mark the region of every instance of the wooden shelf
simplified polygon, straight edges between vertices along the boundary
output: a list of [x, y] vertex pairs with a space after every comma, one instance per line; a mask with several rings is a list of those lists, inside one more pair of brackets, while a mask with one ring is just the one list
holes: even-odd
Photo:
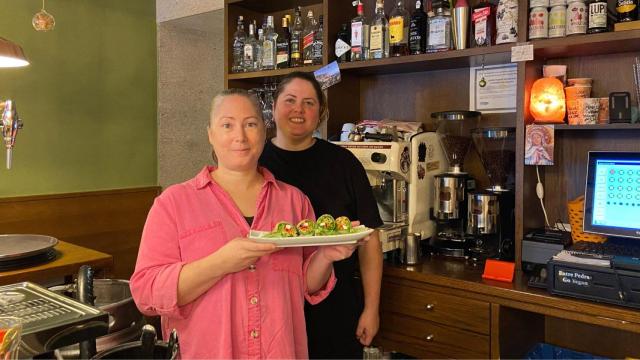
[[578, 35], [560, 38], [539, 40], [530, 41], [534, 46], [535, 59], [541, 58], [546, 59], [564, 57], [586, 56], [628, 52], [640, 51], [640, 30], [628, 30], [630, 31], [609, 32], [596, 34]]
[[460, 50], [453, 50], [428, 54], [414, 55], [356, 62], [341, 63], [340, 66], [341, 71], [357, 74], [389, 74], [451, 69], [479, 66], [484, 62], [485, 65], [490, 65], [510, 63], [511, 48], [513, 44], [505, 44], [488, 47], [483, 47]]
[[312, 66], [308, 66], [291, 68], [271, 70], [253, 72], [241, 73], [234, 73], [228, 74], [228, 80], [247, 80], [262, 81], [263, 78], [284, 76], [292, 72], [297, 71], [310, 72], [315, 71], [321, 68], [321, 65], [316, 65]]
[[611, 124], [602, 124], [584, 125], [580, 125], [558, 124], [554, 125], [554, 130], [561, 130], [565, 131], [568, 130], [572, 131], [587, 130], [633, 130], [640, 130], [640, 123], [631, 124], [629, 123], [613, 123]]
[[310, 5], [323, 4], [323, 0], [281, 0], [277, 1], [269, 0], [227, 0], [228, 5], [239, 6], [252, 11], [260, 13], [271, 13], [286, 10], [293, 9], [297, 6], [305, 7]]

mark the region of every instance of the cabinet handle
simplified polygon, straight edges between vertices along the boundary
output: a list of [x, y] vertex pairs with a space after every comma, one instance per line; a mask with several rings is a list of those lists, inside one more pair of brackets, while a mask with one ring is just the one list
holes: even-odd
[[429, 342], [433, 341], [435, 336], [432, 334], [430, 334], [425, 337], [425, 341]]
[[427, 304], [425, 307], [425, 309], [428, 311], [430, 311], [434, 310], [435, 306], [435, 304], [429, 303], [431, 304]]

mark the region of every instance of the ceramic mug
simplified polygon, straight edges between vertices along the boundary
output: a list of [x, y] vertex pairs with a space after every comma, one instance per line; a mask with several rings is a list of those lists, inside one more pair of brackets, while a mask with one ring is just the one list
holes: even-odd
[[591, 91], [591, 86], [577, 85], [573, 86], [569, 86], [565, 88], [566, 97], [567, 101], [571, 100], [575, 100], [581, 98], [586, 98], [590, 97]]
[[581, 111], [579, 105], [578, 100], [567, 100], [566, 104], [567, 106], [567, 116], [568, 124], [573, 125], [579, 125], [583, 123], [583, 119], [581, 113]]
[[567, 85], [570, 86], [592, 86], [592, 78], [569, 78], [571, 79], [567, 79]]
[[597, 123], [600, 124], [608, 124], [609, 122], [609, 98], [607, 97], [602, 97], [604, 98], [599, 98], [599, 104], [600, 106]]
[[592, 124], [596, 124], [598, 121], [600, 109], [600, 98], [584, 98], [582, 99], [578, 99], [580, 109], [581, 109], [583, 121], [583, 124], [591, 125]]

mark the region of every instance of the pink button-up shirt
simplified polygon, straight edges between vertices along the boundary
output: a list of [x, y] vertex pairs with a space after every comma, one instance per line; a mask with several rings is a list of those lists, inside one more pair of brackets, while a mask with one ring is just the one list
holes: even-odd
[[[163, 332], [166, 338], [173, 327], [178, 331], [182, 358], [308, 358], [304, 312], [304, 298], [313, 304], [323, 300], [333, 288], [336, 280], [333, 273], [324, 288], [313, 294], [306, 292], [306, 273], [310, 256], [315, 249], [297, 247], [284, 249], [260, 258], [254, 268], [226, 275], [197, 299], [184, 306], [177, 306], [177, 287], [179, 274], [183, 265], [213, 253], [233, 238], [246, 236], [250, 229], [242, 214], [230, 197], [210, 176], [213, 167], [205, 167], [194, 179], [168, 188], [157, 198], [149, 213], [144, 229], [135, 270], [130, 283], [133, 298], [141, 312], [150, 315], [161, 315]], [[278, 221], [297, 222], [305, 218], [313, 218], [314, 214], [309, 199], [296, 188], [276, 180], [268, 170], [260, 168], [265, 180], [257, 202], [257, 209], [251, 229], [271, 230]]]

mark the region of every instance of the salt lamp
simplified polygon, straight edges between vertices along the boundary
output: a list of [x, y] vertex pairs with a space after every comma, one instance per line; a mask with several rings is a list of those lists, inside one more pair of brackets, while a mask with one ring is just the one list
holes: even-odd
[[566, 111], [564, 88], [563, 83], [555, 77], [545, 77], [535, 81], [532, 87], [529, 106], [531, 115], [534, 117], [536, 123], [563, 123]]

